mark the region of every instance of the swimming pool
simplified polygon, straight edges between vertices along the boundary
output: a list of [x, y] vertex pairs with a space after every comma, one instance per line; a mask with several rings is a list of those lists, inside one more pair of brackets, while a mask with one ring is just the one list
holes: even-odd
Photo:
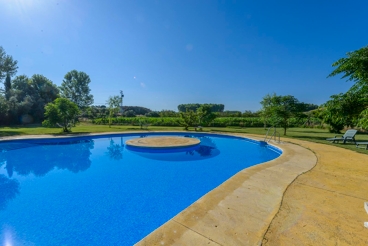
[[[70, 138], [66, 139], [44, 139], [14, 141], [0, 143], [0, 218], [0, 242], [7, 245], [59, 245], [132, 245], [187, 207], [202, 196], [244, 168], [276, 158], [282, 153], [279, 149], [250, 139], [212, 134], [164, 133], [151, 133], [149, 134], [128, 134]], [[127, 148], [125, 142], [130, 139], [150, 137], [160, 135], [170, 135], [197, 138], [202, 141], [199, 146], [177, 151], [138, 151]]]

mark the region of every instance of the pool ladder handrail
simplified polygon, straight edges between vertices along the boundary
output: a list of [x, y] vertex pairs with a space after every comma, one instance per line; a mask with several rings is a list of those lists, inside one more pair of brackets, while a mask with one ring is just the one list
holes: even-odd
[[[268, 142], [274, 138], [274, 141], [278, 143], [280, 143], [280, 134], [277, 130], [276, 132], [276, 127], [272, 126], [274, 127], [269, 127], [265, 137], [264, 142]], [[271, 128], [275, 129], [274, 130], [272, 134], [268, 140], [269, 133]], [[278, 135], [278, 142], [277, 140], [276, 136], [277, 137]]]

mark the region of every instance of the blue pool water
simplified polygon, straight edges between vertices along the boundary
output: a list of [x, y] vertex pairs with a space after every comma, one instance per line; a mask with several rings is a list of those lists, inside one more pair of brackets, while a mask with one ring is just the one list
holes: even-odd
[[187, 207], [208, 192], [244, 168], [276, 158], [280, 155], [281, 151], [273, 147], [248, 139], [210, 134], [192, 134], [176, 133], [171, 135], [200, 138], [201, 143], [198, 147], [185, 150], [155, 153], [130, 150], [125, 146], [125, 141], [135, 138], [166, 134], [137, 134], [71, 138], [67, 139], [29, 140], [6, 142], [0, 143], [0, 245], [132, 245]]

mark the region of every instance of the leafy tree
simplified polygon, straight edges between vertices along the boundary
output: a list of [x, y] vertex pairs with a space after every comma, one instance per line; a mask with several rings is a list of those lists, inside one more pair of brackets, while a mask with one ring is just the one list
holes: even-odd
[[360, 113], [359, 118], [358, 125], [364, 129], [368, 130], [368, 108], [364, 110]]
[[10, 115], [12, 116], [14, 124], [18, 122], [20, 118], [20, 123], [28, 123], [26, 122], [22, 122], [22, 117], [27, 116], [32, 118], [30, 121], [42, 122], [44, 115], [44, 108], [46, 104], [55, 100], [58, 96], [58, 88], [48, 79], [42, 75], [33, 75], [31, 79], [24, 75], [16, 77], [12, 82], [12, 88], [9, 93], [10, 97], [8, 101], [9, 103]]
[[99, 109], [95, 106], [91, 106], [87, 108], [86, 113], [88, 118], [93, 119], [97, 118], [99, 115]]
[[336, 95], [332, 95], [330, 100], [326, 102], [323, 106], [323, 114], [324, 122], [330, 125], [330, 131], [332, 132], [339, 133], [345, 126], [350, 127], [354, 127], [358, 121], [358, 119], [365, 108], [366, 103], [366, 98], [361, 96], [359, 93], [348, 92], [344, 94], [342, 93]]
[[198, 104], [182, 104], [178, 105], [178, 108], [179, 112], [185, 112], [191, 110], [195, 112], [196, 112], [197, 109], [203, 105], [209, 105], [211, 107], [211, 111], [214, 112], [223, 112], [224, 108], [224, 105], [222, 104], [200, 104], [196, 103]]
[[15, 60], [13, 60], [12, 56], [6, 54], [4, 49], [0, 46], [0, 81], [1, 81], [7, 76], [11, 77], [15, 75], [17, 71], [18, 67], [17, 66], [17, 61]]
[[319, 106], [314, 104], [304, 103], [305, 105], [305, 111], [307, 112], [313, 110], [318, 109]]
[[29, 79], [26, 75], [22, 75], [16, 77], [12, 82], [12, 88], [9, 93], [8, 104], [8, 117], [10, 123], [22, 123], [21, 118], [29, 113], [35, 103], [33, 99], [34, 94], [31, 87], [29, 85]]
[[217, 115], [221, 116], [222, 117], [241, 117], [242, 115], [241, 111], [227, 111], [229, 110], [217, 113]]
[[191, 111], [195, 112], [200, 106], [200, 104], [182, 104], [178, 105], [178, 108], [179, 112], [186, 112], [191, 110]]
[[55, 99], [59, 97], [59, 90], [55, 84], [50, 80], [44, 76], [42, 75], [36, 74], [31, 77], [31, 78], [28, 82], [31, 88], [33, 96], [33, 101], [35, 102], [30, 113], [34, 118], [36, 122], [43, 120], [44, 115], [45, 105], [49, 103], [54, 101]]
[[262, 112], [263, 117], [269, 120], [273, 126], [281, 126], [284, 130], [284, 135], [286, 135], [286, 131], [289, 126], [291, 117], [301, 118], [301, 112], [305, 111], [305, 104], [300, 102], [294, 97], [290, 95], [284, 96], [278, 96], [275, 94], [271, 95], [266, 95], [261, 102], [263, 107]]
[[245, 110], [243, 114], [242, 112], [242, 116], [245, 117], [260, 117], [261, 112], [260, 111], [254, 112], [253, 112], [249, 110]]
[[197, 113], [198, 120], [200, 125], [208, 126], [216, 117], [216, 114], [212, 113], [210, 105], [203, 105], [199, 108], [198, 108], [196, 113]]
[[87, 117], [92, 118], [90, 119], [101, 118], [105, 118], [107, 116], [108, 112], [108, 111], [105, 105], [102, 105], [98, 106], [90, 106], [86, 111]]
[[159, 112], [160, 117], [178, 117], [179, 115], [178, 113], [172, 110], [163, 110]]
[[184, 126], [186, 131], [189, 127], [193, 126], [197, 119], [197, 115], [196, 114], [193, 110], [191, 110], [184, 112], [180, 112], [180, 125]]
[[[332, 95], [332, 99], [325, 104], [326, 109], [327, 121], [340, 123], [337, 128], [331, 125], [332, 131], [339, 131], [342, 124], [348, 126], [352, 126], [357, 123], [364, 128], [364, 127], [368, 127], [365, 122], [366, 122], [368, 102], [368, 46], [352, 52], [348, 52], [346, 58], [342, 58], [331, 65], [337, 68], [327, 77], [334, 76], [338, 74], [343, 74], [342, 78], [346, 78], [350, 81], [354, 81], [355, 83], [346, 94]], [[331, 111], [333, 111], [335, 115], [328, 116]]]
[[136, 106], [123, 106], [123, 110], [124, 112], [129, 111], [130, 111], [130, 110], [134, 112], [134, 115], [144, 115], [148, 113], [153, 112], [149, 109], [144, 107]]
[[145, 116], [148, 117], [160, 117], [160, 113], [156, 111], [151, 111], [153, 112], [146, 113]]
[[8, 102], [4, 96], [0, 94], [0, 124], [7, 124], [7, 116], [9, 108], [8, 109], [9, 105]]
[[[272, 100], [272, 96], [268, 94], [268, 95], [265, 96], [261, 102], [262, 108], [260, 112], [261, 119], [263, 120], [264, 124], [264, 128], [266, 128], [269, 123], [273, 113], [272, 110], [272, 105], [273, 107]], [[276, 96], [275, 93], [274, 96]]]
[[66, 98], [76, 104], [81, 109], [85, 108], [94, 103], [93, 97], [90, 93], [89, 83], [91, 82], [90, 77], [86, 73], [77, 71], [76, 70], [72, 70], [65, 75], [62, 84], [59, 89], [60, 89], [60, 93], [61, 97]]
[[132, 110], [127, 110], [129, 111], [124, 111], [123, 115], [126, 117], [135, 117], [136, 115], [136, 113]]
[[343, 74], [342, 78], [346, 78], [350, 81], [356, 82], [356, 87], [363, 87], [366, 89], [368, 86], [368, 46], [352, 52], [348, 52], [346, 58], [342, 58], [331, 65], [337, 68], [327, 77], [331, 77], [341, 73]]
[[45, 116], [46, 120], [44, 120], [42, 124], [47, 127], [57, 126], [57, 125], [62, 127], [63, 128], [63, 132], [70, 132], [71, 130], [72, 124], [74, 120], [79, 113], [79, 110], [77, 105], [69, 100], [65, 98], [58, 98], [53, 101], [55, 102], [48, 103], [45, 107]]
[[322, 126], [323, 124], [324, 115], [323, 112], [323, 108], [316, 108], [318, 109], [311, 110], [304, 112], [305, 116], [305, 120], [303, 124], [304, 127], [313, 127], [317, 124], [319, 124], [319, 126]]
[[6, 77], [4, 85], [5, 89], [5, 96], [8, 101], [10, 96], [11, 83], [11, 79], [9, 73]]
[[110, 96], [107, 102], [108, 106], [109, 104], [108, 110], [109, 108], [109, 127], [111, 127], [112, 116], [117, 114], [118, 113], [120, 108], [121, 96]]

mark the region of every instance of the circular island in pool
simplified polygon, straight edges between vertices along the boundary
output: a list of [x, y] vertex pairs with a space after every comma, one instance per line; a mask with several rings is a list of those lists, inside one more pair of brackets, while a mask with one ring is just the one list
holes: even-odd
[[190, 147], [194, 146], [199, 145], [201, 141], [199, 139], [195, 138], [184, 137], [168, 136], [160, 136], [162, 137], [157, 137], [143, 138], [133, 139], [126, 141], [126, 145], [137, 148], [161, 149], [170, 149], [177, 148]]

